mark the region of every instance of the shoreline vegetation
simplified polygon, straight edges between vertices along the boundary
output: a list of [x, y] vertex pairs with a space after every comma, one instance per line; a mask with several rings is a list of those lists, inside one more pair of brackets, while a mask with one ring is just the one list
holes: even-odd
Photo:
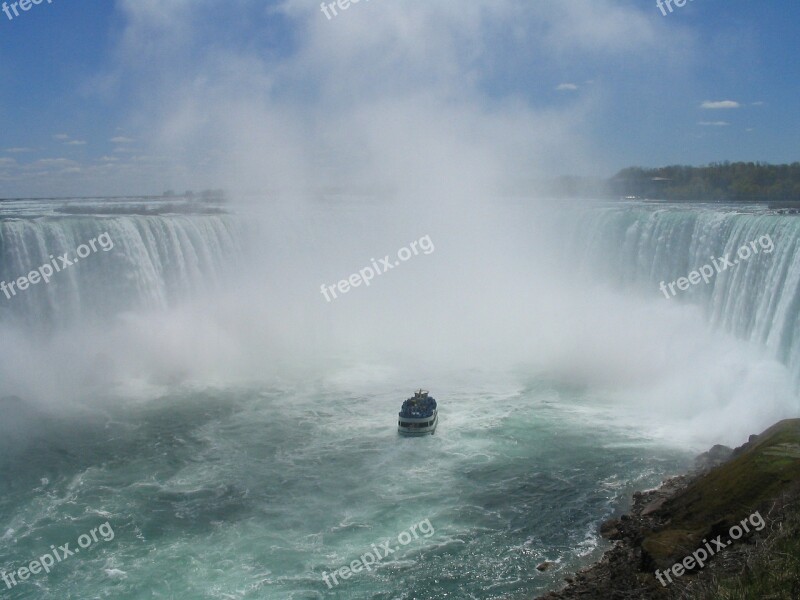
[[732, 163], [712, 163], [705, 167], [672, 166], [656, 169], [646, 169], [637, 167], [625, 168], [609, 181], [612, 190], [622, 197], [631, 196], [658, 198], [666, 200], [683, 201], [696, 200], [742, 202], [762, 201], [773, 202], [800, 201], [800, 163], [773, 165], [765, 163], [742, 162]]
[[[800, 596], [800, 418], [780, 421], [735, 450], [719, 445], [699, 456], [692, 473], [666, 479], [658, 489], [633, 493], [633, 502], [628, 513], [604, 522], [600, 527], [602, 537], [615, 543], [598, 562], [573, 575], [565, 577], [566, 588], [540, 596], [537, 600], [616, 600], [631, 599], [676, 600], [683, 597], [701, 600], [797, 600]], [[696, 566], [664, 585], [656, 578], [655, 571], [666, 572], [714, 539], [726, 540], [729, 531], [756, 512], [763, 516], [765, 526], [757, 531], [752, 529], [714, 554], [701, 569]]]
[[558, 198], [594, 198], [617, 199], [621, 198], [662, 200], [680, 202], [737, 202], [800, 203], [800, 162], [776, 165], [760, 162], [723, 162], [697, 167], [676, 165], [657, 168], [629, 167], [621, 170], [611, 178], [564, 176], [534, 184], [542, 193]]

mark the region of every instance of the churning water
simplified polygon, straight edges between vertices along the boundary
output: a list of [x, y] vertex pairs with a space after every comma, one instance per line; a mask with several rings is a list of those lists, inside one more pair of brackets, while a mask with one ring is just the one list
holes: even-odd
[[[224, 207], [130, 201], [13, 203], [0, 207], [0, 280], [11, 281], [106, 231], [115, 245], [8, 299], [0, 295], [0, 571], [12, 574], [44, 554], [108, 522], [116, 534], [13, 586], [0, 589], [9, 598], [341, 599], [517, 599], [556, 587], [566, 574], [598, 557], [597, 525], [623, 506], [628, 495], [688, 466], [693, 453], [716, 441], [731, 443], [796, 410], [800, 257], [796, 218], [760, 209], [744, 211], [704, 206], [606, 205], [536, 209], [518, 204], [492, 209], [492, 219], [401, 218], [393, 208], [305, 205], [300, 218], [276, 206], [267, 217]], [[657, 288], [660, 280], [672, 280], [766, 233], [776, 248], [680, 298], [666, 300]], [[335, 282], [427, 233], [437, 249], [330, 304], [319, 294], [319, 284]], [[420, 384], [439, 400], [441, 422], [435, 436], [413, 440], [396, 436], [399, 404]], [[331, 586], [322, 579], [389, 540], [395, 553]], [[397, 537], [427, 519], [433, 532], [401, 545]], [[556, 564], [546, 572], [535, 570], [545, 560]]]

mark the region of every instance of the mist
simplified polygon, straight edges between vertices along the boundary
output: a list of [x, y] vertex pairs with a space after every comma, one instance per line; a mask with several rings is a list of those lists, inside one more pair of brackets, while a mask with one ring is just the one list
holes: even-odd
[[[243, 252], [209, 295], [186, 298], [160, 310], [130, 311], [100, 322], [82, 314], [60, 323], [52, 336], [30, 336], [5, 322], [1, 391], [51, 408], [156, 396], [175, 386], [211, 386], [281, 378], [337, 380], [341, 373], [359, 373], [371, 383], [375, 372], [389, 373], [413, 387], [424, 377], [433, 384], [452, 380], [460, 372], [481, 369], [521, 385], [532, 376], [596, 390], [597, 400], [653, 415], [651, 431], [679, 443], [734, 442], [785, 413], [791, 394], [787, 371], [756, 349], [708, 329], [700, 310], [588, 279], [566, 258], [570, 232], [550, 229], [548, 215], [571, 208], [542, 198], [531, 182], [562, 174], [605, 172], [607, 139], [597, 139], [590, 124], [606, 100], [600, 84], [570, 102], [531, 101], [514, 89], [491, 91], [491, 72], [498, 69], [557, 70], [575, 56], [645, 54], [664, 45], [665, 33], [630, 3], [572, 1], [531, 6], [508, 0], [480, 0], [469, 4], [365, 1], [328, 21], [314, 5], [292, 1], [256, 8], [249, 1], [221, 10], [218, 3], [127, 0], [119, 4], [123, 24], [112, 65], [101, 80], [108, 89], [138, 83], [128, 126], [149, 142], [148, 155], [162, 157], [169, 168], [151, 173], [162, 188], [223, 187], [229, 191], [232, 211], [244, 221]], [[209, 40], [208, 20], [241, 18], [244, 10], [268, 10], [300, 30], [287, 55], [271, 47], [259, 53], [234, 40]], [[332, 285], [425, 235], [436, 247], [331, 302], [320, 293], [321, 286]], [[687, 34], [668, 51], [678, 60], [693, 43]], [[765, 395], [766, 407], [752, 402], [756, 389]], [[652, 59], [640, 58], [633, 67], [647, 71]], [[669, 86], [668, 69], [653, 86]], [[523, 199], [508, 190], [525, 190]]]

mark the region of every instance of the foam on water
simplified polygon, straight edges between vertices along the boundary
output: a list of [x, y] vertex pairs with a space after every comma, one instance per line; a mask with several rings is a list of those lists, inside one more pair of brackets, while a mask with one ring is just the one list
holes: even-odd
[[[631, 491], [655, 485], [664, 475], [684, 470], [693, 452], [717, 441], [732, 443], [796, 409], [797, 339], [797, 221], [761, 210], [745, 212], [709, 207], [596, 206], [543, 211], [506, 206], [458, 220], [404, 214], [398, 207], [306, 207], [299, 217], [275, 207], [266, 224], [257, 217], [189, 211], [125, 214], [94, 202], [62, 213], [47, 204], [6, 206], [0, 221], [0, 272], [9, 277], [22, 274], [62, 246], [64, 252], [107, 230], [118, 247], [101, 255], [0, 313], [0, 532], [0, 569], [9, 571], [109, 520], [117, 536], [8, 592], [11, 598], [113, 597], [350, 599], [523, 598], [557, 585], [564, 574], [594, 559], [601, 549], [596, 526], [620, 507]], [[718, 254], [765, 233], [773, 234], [775, 253], [674, 302], [659, 296], [657, 281], [685, 275]], [[438, 245], [433, 253], [330, 305], [316, 289], [425, 233]], [[329, 590], [321, 578], [426, 518], [437, 533], [404, 547], [384, 563]], [[421, 384], [439, 401], [440, 423], [435, 436], [417, 439], [397, 437], [396, 416], [403, 398]], [[558, 565], [543, 574], [534, 567], [545, 559]]]
[[[441, 428], [435, 436], [416, 440], [397, 436], [394, 415], [406, 390], [388, 389], [377, 395], [349, 394], [298, 384], [294, 390], [230, 389], [164, 397], [150, 404], [118, 409], [73, 425], [79, 431], [54, 443], [45, 433], [24, 448], [7, 449], [3, 480], [16, 483], [3, 494], [2, 514], [12, 516], [13, 539], [3, 546], [0, 563], [6, 569], [47, 549], [46, 540], [66, 541], [108, 519], [117, 537], [36, 582], [38, 598], [111, 593], [117, 599], [159, 593], [177, 598], [367, 598], [516, 597], [553, 584], [559, 577], [597, 554], [596, 526], [636, 484], [655, 483], [663, 471], [682, 468], [686, 455], [622, 427], [580, 424], [559, 406], [585, 403], [585, 397], [551, 386], [496, 395], [453, 387], [441, 398]], [[328, 590], [321, 576], [350, 563], [386, 539], [399, 549], [393, 558]], [[436, 533], [399, 548], [398, 534], [428, 518]], [[556, 572], [541, 574], [534, 567], [545, 559], [559, 563]], [[49, 484], [33, 486], [33, 474], [47, 473]]]

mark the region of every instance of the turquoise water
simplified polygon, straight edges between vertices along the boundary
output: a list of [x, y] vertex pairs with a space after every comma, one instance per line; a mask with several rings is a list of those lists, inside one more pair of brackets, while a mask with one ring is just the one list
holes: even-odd
[[[0, 592], [12, 599], [470, 599], [523, 599], [560, 586], [567, 575], [598, 558], [605, 545], [596, 535], [599, 523], [624, 508], [632, 491], [657, 485], [663, 477], [686, 470], [694, 454], [715, 443], [736, 444], [797, 409], [799, 243], [798, 220], [759, 208], [592, 205], [546, 209], [516, 204], [439, 215], [403, 206], [293, 205], [242, 217], [225, 208], [152, 207], [131, 201], [75, 203], [68, 212], [58, 203], [8, 203], [0, 213], [0, 279], [11, 279], [107, 231], [116, 245], [0, 306], [0, 575], [14, 573], [65, 542], [78, 550], [78, 540], [105, 525], [115, 533], [10, 588], [0, 581]], [[776, 249], [682, 298], [665, 300], [656, 286], [768, 232]], [[424, 234], [437, 248], [330, 304], [318, 293], [321, 282], [334, 282]], [[399, 438], [395, 418], [403, 400], [422, 385], [439, 401], [440, 423], [434, 437]], [[325, 579], [388, 542], [395, 552], [366, 571]], [[556, 564], [546, 572], [535, 569], [546, 560]]]
[[[66, 423], [18, 413], [20, 429], [37, 420], [37, 435], [5, 439], [0, 465], [0, 516], [5, 528], [0, 554], [0, 568], [10, 571], [45, 553], [51, 544], [61, 545], [106, 522], [114, 528], [114, 540], [100, 543], [5, 593], [10, 598], [172, 598], [177, 599], [310, 598], [522, 598], [553, 586], [569, 571], [597, 556], [596, 527], [632, 489], [655, 484], [663, 473], [682, 469], [689, 457], [614, 423], [613, 410], [587, 407], [587, 394], [539, 382], [512, 389], [507, 382], [503, 393], [451, 388], [439, 395], [441, 423], [435, 436], [411, 439], [397, 436], [394, 415], [407, 390], [398, 388], [371, 395], [318, 385], [268, 389], [230, 389], [183, 392], [122, 409], [85, 414]], [[350, 563], [389, 539], [395, 552], [370, 572], [363, 570], [329, 589], [321, 577]], [[427, 519], [434, 533], [401, 546], [397, 536]], [[534, 567], [545, 559], [559, 563], [554, 571], [540, 574]]]

